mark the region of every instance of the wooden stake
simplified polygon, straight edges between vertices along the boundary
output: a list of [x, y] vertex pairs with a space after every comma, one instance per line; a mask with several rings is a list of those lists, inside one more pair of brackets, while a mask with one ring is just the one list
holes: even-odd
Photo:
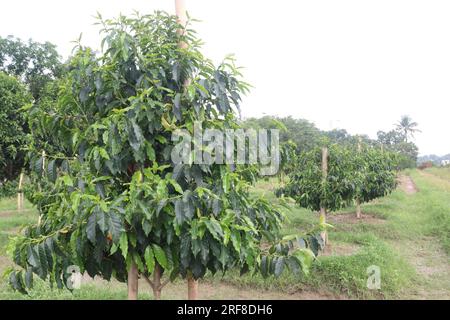
[[[359, 198], [357, 198], [356, 201], [356, 213], [357, 219], [360, 219], [361, 217], [361, 202]], [[362, 151], [362, 139], [363, 138], [359, 137], [358, 146], [358, 153], [361, 153]]]
[[45, 163], [46, 153], [44, 149], [42, 152], [42, 172], [45, 172]]
[[360, 198], [356, 199], [356, 213], [357, 219], [360, 219], [362, 217], [362, 213], [360, 199], [358, 199]]
[[23, 209], [24, 205], [24, 198], [23, 189], [22, 191], [23, 185], [24, 174], [22, 171], [19, 178], [18, 192], [17, 197], [17, 204], [18, 210], [20, 213]]
[[133, 260], [131, 263], [130, 269], [128, 272], [128, 280], [127, 278], [128, 286], [128, 300], [137, 300], [138, 296], [138, 269], [136, 264]]
[[[175, 0], [175, 9], [179, 24], [185, 26], [187, 21], [186, 7], [185, 0]], [[183, 46], [187, 46], [188, 45], [184, 43], [180, 44]], [[181, 34], [184, 31], [182, 30], [177, 31]]]
[[[322, 147], [322, 179], [323, 183], [325, 183], [327, 178], [328, 172], [328, 148], [324, 147], [323, 149]], [[321, 222], [326, 222], [326, 209], [323, 205], [320, 209], [320, 218]], [[328, 242], [328, 236], [326, 231], [321, 231], [321, 236], [325, 244]]]

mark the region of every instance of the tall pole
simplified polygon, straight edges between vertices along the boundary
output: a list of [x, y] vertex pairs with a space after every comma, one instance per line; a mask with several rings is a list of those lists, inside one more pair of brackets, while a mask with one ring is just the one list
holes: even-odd
[[17, 199], [17, 204], [18, 210], [19, 212], [23, 210], [24, 204], [24, 199], [23, 186], [24, 174], [25, 173], [21, 172], [19, 180], [18, 190]]
[[[329, 148], [325, 147], [322, 150], [322, 178], [323, 186], [325, 186], [328, 174], [328, 149]], [[326, 220], [326, 209], [325, 205], [322, 204], [320, 210], [320, 222], [325, 224]], [[326, 230], [321, 232], [321, 237], [325, 245], [328, 241], [327, 237], [328, 238]]]
[[[362, 215], [361, 208], [361, 203], [359, 195], [356, 199], [356, 213], [357, 219], [360, 219]], [[359, 137], [358, 142], [358, 153], [361, 154], [362, 150], [362, 139], [363, 138]]]
[[[185, 0], [175, 0], [175, 8], [176, 14], [178, 18], [178, 23], [184, 27], [187, 23], [186, 2]], [[198, 281], [194, 279], [191, 272], [188, 272], [187, 276], [188, 296], [188, 300], [198, 300]], [[179, 44], [180, 48], [186, 48], [188, 47], [187, 43], [181, 41]], [[184, 85], [185, 87], [189, 85], [189, 79], [186, 79]], [[178, 30], [179, 34], [181, 34], [185, 31], [182, 29]]]
[[[182, 25], [184, 26], [186, 24], [187, 20], [186, 8], [186, 4], [185, 0], [175, 0], [175, 5], [176, 15], [178, 18], [178, 22]], [[185, 42], [179, 45], [181, 45], [184, 47], [186, 46]], [[184, 30], [179, 30], [180, 33], [184, 32], [182, 31]]]

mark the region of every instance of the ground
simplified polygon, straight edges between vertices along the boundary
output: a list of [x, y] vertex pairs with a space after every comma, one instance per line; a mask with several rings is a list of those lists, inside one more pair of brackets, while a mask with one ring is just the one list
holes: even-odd
[[[310, 276], [285, 273], [278, 279], [247, 275], [241, 276], [236, 272], [231, 272], [226, 275], [209, 275], [200, 283], [199, 298], [204, 299], [399, 299], [450, 299], [450, 169], [438, 169], [432, 168], [422, 171], [410, 170], [399, 176], [399, 188], [391, 195], [363, 205], [363, 217], [357, 220], [354, 207], [328, 215], [328, 222], [335, 227], [329, 231], [330, 243], [315, 263]], [[126, 299], [126, 285], [115, 281], [109, 282], [85, 278], [82, 287], [72, 293], [64, 290], [51, 290], [46, 283], [38, 281], [29, 296], [24, 296], [11, 290], [4, 279], [0, 279], [0, 299]], [[5, 247], [9, 237], [20, 232], [20, 226], [31, 221], [36, 221], [36, 211], [27, 203], [24, 212], [17, 213], [15, 199], [0, 200], [0, 274], [12, 264], [6, 253]], [[288, 220], [285, 229], [285, 234], [306, 230], [319, 219], [316, 214], [292, 205], [286, 213]], [[162, 299], [182, 299], [186, 297], [186, 284], [180, 279], [163, 289]], [[371, 290], [367, 288], [367, 267], [374, 265], [381, 268], [381, 290]], [[276, 202], [273, 191], [277, 183], [276, 178], [258, 183], [253, 192]], [[151, 299], [150, 289], [146, 283], [140, 280], [140, 299]]]

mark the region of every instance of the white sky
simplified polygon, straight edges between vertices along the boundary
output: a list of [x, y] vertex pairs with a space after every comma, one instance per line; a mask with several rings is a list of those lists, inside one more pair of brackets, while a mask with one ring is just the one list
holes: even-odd
[[[377, 130], [390, 130], [401, 115], [408, 114], [418, 122], [423, 133], [417, 135], [416, 141], [422, 154], [436, 153], [441, 155], [450, 153], [449, 125], [450, 85], [450, 1], [423, 0], [331, 1], [259, 0], [186, 0], [188, 11], [192, 17], [203, 21], [195, 26], [206, 45], [204, 51], [206, 55], [218, 62], [228, 53], [235, 53], [239, 65], [244, 66], [245, 80], [255, 87], [244, 101], [242, 114], [246, 117], [266, 114], [306, 118], [322, 129], [343, 128], [354, 134], [367, 134], [375, 138]], [[37, 41], [49, 41], [55, 43], [64, 56], [68, 56], [73, 46], [70, 42], [83, 32], [83, 43], [98, 48], [98, 30], [92, 17], [98, 10], [105, 17], [115, 17], [121, 12], [126, 14], [135, 9], [145, 14], [160, 9], [174, 13], [174, 0], [88, 0], [69, 1], [45, 0], [35, 1], [16, 0], [3, 3], [0, 12], [0, 36], [12, 34], [23, 39], [32, 38]]]

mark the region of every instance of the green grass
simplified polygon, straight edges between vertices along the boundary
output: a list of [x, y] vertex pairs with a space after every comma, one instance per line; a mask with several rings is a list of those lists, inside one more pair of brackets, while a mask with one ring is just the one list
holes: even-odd
[[[17, 292], [14, 292], [3, 283], [0, 287], [0, 300], [12, 299], [17, 300], [94, 300], [124, 300], [127, 298], [127, 294], [125, 284], [120, 287], [109, 284], [84, 284], [81, 288], [71, 292], [67, 290], [53, 289], [49, 288], [49, 284], [42, 281], [37, 281], [29, 295], [23, 295]], [[147, 300], [151, 298], [149, 293], [141, 293], [138, 298]]]
[[[237, 273], [231, 273], [223, 278], [226, 282], [246, 288], [257, 288], [265, 290], [278, 290], [284, 292], [312, 291], [330, 292], [336, 295], [344, 295], [354, 299], [389, 298], [395, 298], [403, 286], [409, 286], [415, 274], [411, 267], [403, 260], [398, 257], [388, 246], [374, 237], [368, 236], [365, 238], [353, 239], [363, 245], [355, 254], [348, 256], [328, 256], [320, 257], [314, 266], [309, 276], [285, 273], [278, 279], [273, 278], [265, 279], [258, 275], [254, 276], [250, 275], [241, 276]], [[382, 287], [380, 291], [367, 289], [367, 268], [373, 265], [379, 266], [382, 272]]]
[[[246, 275], [242, 277], [237, 274], [226, 275], [224, 279], [228, 282], [246, 287], [255, 287], [267, 290], [279, 290], [287, 292], [294, 292], [304, 290], [323, 290], [353, 298], [367, 299], [374, 298], [397, 298], [402, 288], [411, 284], [416, 275], [413, 268], [393, 250], [387, 241], [394, 238], [398, 239], [403, 235], [394, 222], [389, 221], [395, 214], [391, 214], [404, 199], [401, 191], [397, 191], [392, 195], [375, 204], [364, 205], [362, 210], [383, 219], [389, 219], [386, 223], [374, 224], [362, 221], [358, 223], [341, 223], [328, 233], [331, 246], [344, 247], [349, 246], [358, 248], [354, 254], [342, 256], [336, 255], [319, 257], [309, 277], [284, 274], [278, 279], [264, 279], [259, 276]], [[291, 233], [308, 230], [319, 220], [317, 214], [305, 209], [292, 205], [290, 210], [286, 212], [288, 220], [284, 233]], [[382, 287], [380, 291], [367, 289], [367, 268], [373, 265], [379, 266], [382, 272]], [[258, 185], [257, 191], [260, 195], [264, 195], [272, 189], [267, 184], [278, 184], [274, 179], [268, 182], [263, 182]], [[354, 208], [348, 208], [333, 215], [347, 214], [354, 211]]]
[[[336, 296], [360, 299], [393, 298], [409, 298], [420, 299], [433, 298], [450, 299], [450, 181], [446, 178], [447, 170], [434, 168], [423, 172], [412, 170], [405, 173], [412, 177], [420, 192], [409, 195], [398, 189], [387, 197], [363, 205], [363, 212], [374, 218], [357, 222], [349, 219], [328, 218], [336, 228], [329, 232], [330, 252], [318, 258], [309, 276], [291, 274], [287, 271], [278, 279], [273, 278], [265, 279], [258, 275], [241, 275], [233, 271], [223, 276], [207, 276], [203, 283], [211, 290], [222, 290], [218, 293], [212, 291], [207, 297], [233, 298], [237, 288], [249, 298], [256, 292], [271, 292], [270, 298], [285, 298], [293, 294], [302, 297], [301, 292], [325, 292]], [[126, 285], [116, 282], [94, 281], [86, 284], [72, 293], [65, 290], [51, 290], [47, 284], [40, 280], [36, 281], [36, 286], [28, 296], [13, 292], [7, 285], [5, 280], [0, 280], [0, 300], [5, 299], [126, 299]], [[5, 249], [9, 236], [16, 233], [22, 224], [33, 223], [37, 220], [37, 215], [27, 202], [27, 210], [21, 213], [15, 212], [15, 199], [2, 199], [0, 203], [0, 274], [10, 263], [5, 257]], [[287, 234], [307, 230], [317, 222], [318, 218], [316, 214], [292, 204], [290, 210], [286, 212], [287, 220], [283, 232]], [[260, 181], [253, 191], [255, 195], [262, 196], [273, 202], [278, 201], [272, 192], [278, 183], [277, 179], [271, 179]], [[368, 290], [367, 285], [367, 268], [372, 265], [379, 266], [381, 271], [381, 290]], [[163, 299], [183, 298], [184, 283], [180, 281], [163, 290]], [[144, 282], [140, 296], [141, 300], [151, 298], [148, 288]], [[334, 214], [341, 218], [355, 211], [353, 207]]]
[[443, 179], [450, 181], [450, 167], [448, 166], [446, 167], [434, 167], [426, 169], [426, 171]]
[[[425, 176], [416, 170], [404, 172], [411, 176], [421, 191], [411, 196], [398, 189], [387, 197], [363, 205], [363, 212], [380, 219], [380, 223], [367, 222], [351, 223], [339, 222], [329, 233], [330, 245], [360, 247], [356, 252], [348, 256], [327, 256], [319, 257], [310, 277], [295, 277], [287, 274], [278, 279], [263, 280], [259, 277], [240, 277], [236, 275], [226, 276], [227, 280], [235, 284], [243, 284], [248, 287], [283, 290], [289, 292], [308, 289], [325, 290], [346, 295], [352, 298], [398, 298], [409, 295], [420, 287], [425, 290], [444, 289], [450, 299], [450, 279], [444, 277], [437, 288], [427, 288], [428, 283], [416, 271], [411, 260], [417, 252], [413, 251], [410, 256], [402, 255], [402, 251], [421, 243], [432, 257], [440, 247], [449, 255], [450, 219], [450, 183]], [[317, 215], [307, 210], [293, 206], [287, 214], [289, 221], [285, 229], [286, 234], [307, 229], [317, 221]], [[369, 290], [366, 285], [367, 277], [366, 268], [371, 265], [378, 265], [382, 273], [382, 289], [378, 291]], [[268, 193], [278, 182], [275, 179], [258, 184], [257, 192], [261, 195]], [[441, 179], [447, 175], [446, 169], [439, 169], [431, 173]], [[340, 215], [355, 212], [355, 208], [348, 208], [334, 215]], [[448, 256], [444, 256], [444, 261], [448, 260]]]

